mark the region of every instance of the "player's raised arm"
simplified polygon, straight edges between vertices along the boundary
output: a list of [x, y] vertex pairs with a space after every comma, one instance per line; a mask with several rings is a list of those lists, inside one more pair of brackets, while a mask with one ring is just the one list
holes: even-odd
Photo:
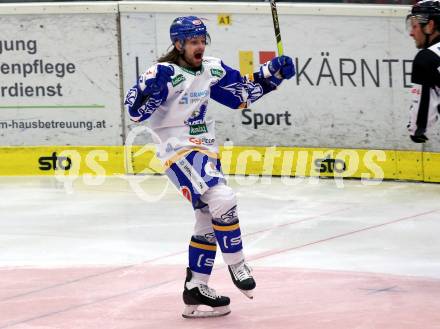
[[283, 55], [275, 58], [262, 65], [258, 71], [254, 73], [252, 79], [241, 76], [240, 72], [222, 63], [220, 64], [225, 71], [225, 75], [215, 85], [211, 87], [211, 98], [222, 104], [234, 109], [241, 108], [245, 108], [256, 101], [264, 95], [276, 89], [284, 79], [291, 79], [295, 74], [295, 68], [291, 58]]
[[153, 66], [140, 76], [136, 84], [127, 92], [124, 103], [132, 121], [139, 122], [143, 121], [149, 118], [156, 109], [167, 99], [168, 93], [167, 83], [171, 82], [171, 77], [174, 73], [173, 67], [169, 65], [159, 64]]

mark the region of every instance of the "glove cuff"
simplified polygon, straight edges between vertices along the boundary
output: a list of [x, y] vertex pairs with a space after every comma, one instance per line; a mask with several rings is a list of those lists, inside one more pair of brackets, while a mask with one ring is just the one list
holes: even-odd
[[270, 84], [274, 87], [276, 88], [282, 83], [282, 79], [277, 78], [276, 76], [273, 76], [268, 79]]
[[263, 78], [270, 78], [272, 75], [269, 69], [269, 65], [270, 61], [267, 62], [260, 66], [260, 76]]

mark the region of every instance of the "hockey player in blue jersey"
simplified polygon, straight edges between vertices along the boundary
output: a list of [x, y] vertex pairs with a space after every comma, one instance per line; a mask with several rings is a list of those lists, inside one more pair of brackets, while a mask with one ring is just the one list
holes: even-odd
[[[208, 115], [208, 101], [212, 99], [233, 109], [241, 109], [246, 108], [264, 95], [276, 89], [284, 79], [291, 79], [296, 73], [291, 57], [286, 56], [277, 57], [266, 63], [251, 77], [242, 77], [240, 72], [225, 65], [220, 59], [204, 56], [205, 46], [210, 40], [205, 24], [196, 16], [176, 17], [170, 28], [170, 36], [173, 48], [140, 76], [137, 82], [127, 93], [125, 102], [131, 121], [140, 122], [149, 119], [150, 128], [154, 131], [157, 147], [157, 156], [164, 163], [166, 175], [191, 203], [195, 213], [195, 228], [189, 244], [189, 263], [183, 290], [184, 317], [202, 317], [219, 316], [228, 314], [230, 301], [228, 297], [218, 295], [207, 283], [212, 271], [218, 245], [229, 270], [233, 283], [247, 296], [251, 299], [256, 283], [244, 258], [235, 193], [227, 184], [222, 172], [217, 143], [215, 137], [214, 122]], [[201, 305], [210, 306], [212, 310], [204, 311], [197, 308]]]

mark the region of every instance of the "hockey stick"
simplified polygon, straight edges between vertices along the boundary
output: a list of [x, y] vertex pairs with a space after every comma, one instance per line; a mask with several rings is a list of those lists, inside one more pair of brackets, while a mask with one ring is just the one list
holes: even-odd
[[280, 31], [279, 22], [276, 5], [276, 0], [270, 0], [271, 9], [276, 39], [278, 51], [278, 56], [284, 55], [283, 54], [283, 48], [282, 44]]

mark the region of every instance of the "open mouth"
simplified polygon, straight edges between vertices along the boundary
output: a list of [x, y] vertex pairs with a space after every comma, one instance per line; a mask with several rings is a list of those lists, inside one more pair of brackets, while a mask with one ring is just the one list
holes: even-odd
[[195, 59], [200, 60], [202, 59], [202, 53], [197, 53], [194, 55]]

